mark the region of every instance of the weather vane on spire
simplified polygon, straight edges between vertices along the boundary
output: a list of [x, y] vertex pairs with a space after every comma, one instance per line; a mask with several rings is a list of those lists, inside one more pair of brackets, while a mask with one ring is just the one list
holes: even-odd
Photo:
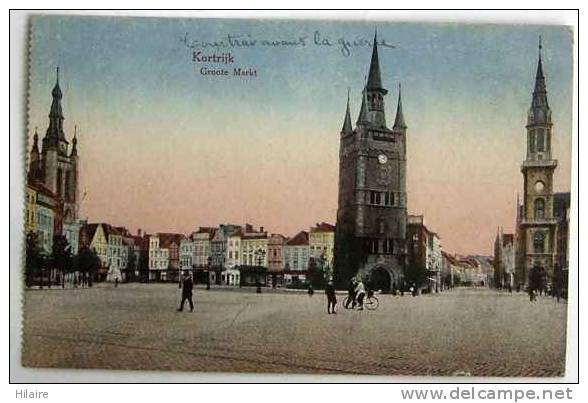
[[539, 35], [539, 56], [541, 59], [542, 47], [542, 37], [543, 36]]

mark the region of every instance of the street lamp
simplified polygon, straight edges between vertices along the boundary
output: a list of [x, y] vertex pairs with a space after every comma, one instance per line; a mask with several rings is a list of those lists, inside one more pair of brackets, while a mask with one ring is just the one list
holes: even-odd
[[210, 290], [210, 267], [212, 258], [213, 257], [209, 256], [207, 257], [207, 261], [206, 280], [206, 290]]
[[325, 273], [326, 275], [324, 264], [325, 266], [325, 260], [326, 260], [324, 251], [320, 254], [319, 261], [321, 270], [321, 274], [323, 277], [323, 281], [325, 278]]
[[257, 289], [256, 291], [257, 293], [261, 293], [261, 287], [259, 279], [259, 271], [261, 270], [263, 261], [266, 253], [266, 251], [260, 248], [259, 249], [255, 251], [255, 254], [258, 265], [256, 276]]

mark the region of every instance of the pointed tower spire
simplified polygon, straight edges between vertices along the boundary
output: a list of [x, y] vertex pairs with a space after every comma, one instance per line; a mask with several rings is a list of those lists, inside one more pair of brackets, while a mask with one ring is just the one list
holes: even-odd
[[61, 104], [62, 94], [59, 83], [59, 67], [56, 68], [56, 82], [51, 93], [52, 95], [52, 102], [49, 115], [50, 122], [46, 133], [46, 137], [51, 140], [51, 144], [57, 145], [58, 141], [57, 140], [67, 143], [63, 129], [63, 122], [64, 118]]
[[77, 125], [75, 125], [74, 128], [74, 136], [72, 140], [72, 145], [71, 156], [77, 156]]
[[385, 95], [387, 91], [383, 89], [381, 81], [381, 74], [380, 70], [377, 43], [377, 28], [374, 35], [372, 53], [369, 71], [367, 83], [367, 89], [370, 91], [381, 91]]
[[33, 138], [33, 145], [31, 151], [33, 153], [39, 153], [38, 142], [38, 134], [37, 127], [35, 127], [35, 130]]
[[551, 124], [551, 112], [548, 104], [546, 87], [542, 64], [542, 41], [540, 36], [539, 39], [539, 44], [538, 59], [534, 90], [532, 96], [532, 103], [528, 113], [527, 126]]
[[33, 145], [30, 152], [29, 167], [27, 177], [29, 182], [33, 182], [38, 180], [42, 180], [41, 162], [38, 144], [38, 136], [37, 127], [35, 127], [35, 132], [33, 138]]
[[519, 223], [520, 221], [521, 216], [520, 197], [519, 192], [517, 192], [516, 207], [516, 222]]
[[348, 134], [352, 132], [353, 131], [351, 122], [350, 111], [350, 89], [348, 88], [347, 104], [346, 108], [346, 112], [344, 120], [344, 123], [341, 132], [343, 134]]
[[541, 35], [539, 38], [539, 54], [536, 75], [535, 85], [533, 95], [532, 106], [533, 108], [544, 107], [548, 108], [547, 95], [545, 80], [542, 65], [542, 46]]
[[357, 125], [364, 124], [369, 124], [368, 107], [367, 92], [367, 88], [365, 85], [362, 92], [362, 102], [357, 122]]
[[404, 131], [407, 127], [404, 119], [402, 106], [401, 91], [401, 85], [399, 82], [399, 89], [398, 102], [396, 115], [395, 120], [393, 127], [394, 129]]

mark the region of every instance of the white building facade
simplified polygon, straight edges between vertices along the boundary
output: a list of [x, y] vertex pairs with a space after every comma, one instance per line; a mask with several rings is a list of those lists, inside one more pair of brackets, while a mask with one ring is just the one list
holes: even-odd
[[179, 266], [181, 270], [192, 270], [193, 266], [194, 247], [194, 243], [191, 237], [185, 237], [181, 239], [179, 249]]
[[296, 235], [285, 243], [283, 250], [284, 256], [284, 281], [286, 285], [294, 283], [307, 281], [309, 257], [309, 239], [308, 232], [302, 231]]

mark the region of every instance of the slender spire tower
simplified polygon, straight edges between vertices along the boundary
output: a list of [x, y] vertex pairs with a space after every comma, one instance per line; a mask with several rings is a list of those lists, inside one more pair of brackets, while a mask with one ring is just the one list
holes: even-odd
[[347, 103], [345, 116], [343, 126], [341, 132], [343, 134], [351, 134], [353, 131], [351, 120], [350, 107], [350, 91], [348, 87], [347, 98]]
[[71, 152], [70, 157], [77, 157], [77, 125], [75, 125], [74, 128], [74, 136], [72, 140], [72, 148]]
[[403, 132], [405, 131], [407, 127], [404, 119], [402, 107], [401, 89], [401, 85], [399, 82], [398, 91], [399, 91], [398, 96], [398, 101], [396, 114], [395, 121], [393, 126], [393, 130]]
[[382, 128], [386, 128], [386, 123], [384, 107], [384, 97], [388, 91], [384, 89], [382, 84], [377, 42], [377, 30], [374, 34], [372, 53], [366, 87], [366, 94], [369, 112], [369, 119], [372, 125]]
[[43, 180], [42, 172], [41, 167], [41, 155], [39, 151], [38, 142], [38, 133], [36, 126], [33, 138], [33, 146], [31, 147], [29, 163], [29, 169], [27, 178], [31, 182]]
[[367, 88], [366, 87], [364, 83], [364, 87], [362, 91], [362, 101], [361, 105], [360, 110], [356, 124], [359, 126], [360, 125], [369, 125], [370, 123], [368, 108]]
[[550, 277], [553, 270], [556, 221], [553, 214], [553, 174], [557, 166], [557, 160], [552, 159], [551, 143], [552, 131], [551, 109], [548, 102], [545, 77], [542, 62], [542, 42], [539, 36], [538, 60], [531, 105], [528, 112], [526, 128], [527, 134], [527, 142], [526, 157], [521, 166], [524, 182], [522, 206], [518, 220], [517, 233], [519, 238], [517, 256], [517, 282], [524, 285], [527, 281], [531, 270], [536, 269], [544, 272]]

